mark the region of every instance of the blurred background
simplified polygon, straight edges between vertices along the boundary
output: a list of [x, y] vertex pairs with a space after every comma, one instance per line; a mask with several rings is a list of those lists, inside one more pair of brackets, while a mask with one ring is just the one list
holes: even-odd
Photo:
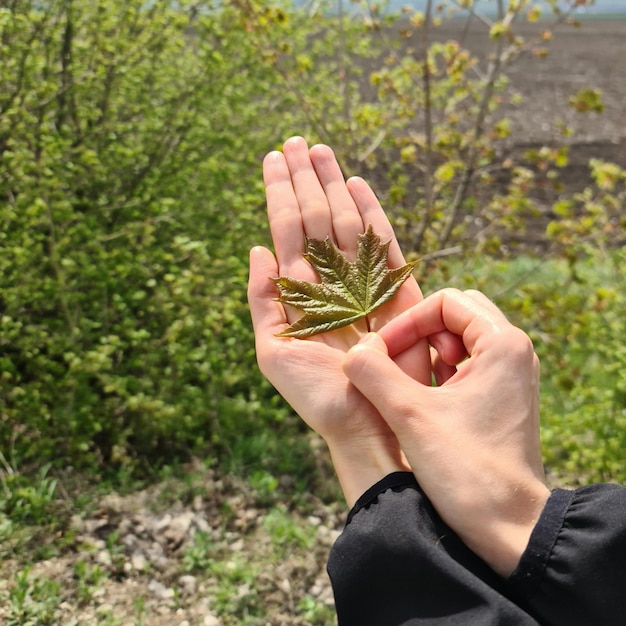
[[0, 616], [5, 624], [332, 624], [334, 611], [323, 563], [346, 514], [325, 450], [258, 372], [246, 299], [247, 255], [252, 244], [270, 245], [261, 175], [262, 156], [295, 133], [333, 146], [346, 175], [358, 174], [370, 181], [392, 219], [407, 258], [420, 260], [415, 273], [426, 293], [445, 286], [481, 289], [533, 338], [542, 363], [542, 434], [550, 485], [574, 486], [591, 481], [625, 481], [626, 424], [625, 211], [626, 128], [623, 123], [626, 37], [623, 2], [583, 2], [469, 1], [426, 3], [205, 1], [15, 0], [0, 2], [0, 551], [1, 555]]

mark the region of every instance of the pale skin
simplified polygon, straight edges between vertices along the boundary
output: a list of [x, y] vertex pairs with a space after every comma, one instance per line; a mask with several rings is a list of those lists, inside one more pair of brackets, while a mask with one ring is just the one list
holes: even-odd
[[[263, 164], [269, 220], [276, 256], [261, 246], [251, 250], [248, 295], [255, 334], [257, 357], [261, 370], [305, 422], [326, 441], [349, 507], [371, 486], [392, 471], [412, 471], [441, 516], [472, 550], [504, 577], [514, 570], [549, 493], [543, 478], [538, 430], [538, 362], [527, 336], [508, 322], [502, 313], [482, 293], [445, 290], [424, 300], [416, 282], [410, 278], [394, 299], [363, 324], [302, 340], [275, 336], [300, 315], [275, 301], [277, 289], [269, 278], [284, 275], [315, 281], [314, 271], [302, 257], [305, 236], [323, 240], [327, 235], [351, 258], [355, 257], [357, 237], [370, 223], [383, 240], [391, 240], [389, 263], [394, 268], [405, 262], [387, 218], [369, 186], [360, 177], [345, 181], [330, 147], [308, 146], [302, 138], [293, 138], [284, 143], [283, 152], [270, 152]], [[439, 386], [429, 386], [433, 372]]]
[[[377, 334], [371, 333], [349, 352], [344, 363], [344, 371], [355, 386], [373, 403], [395, 434], [417, 479], [440, 515], [468, 546], [502, 576], [508, 576], [515, 569], [548, 496], [540, 450], [539, 427], [539, 364], [529, 337], [510, 323], [496, 306], [479, 292], [447, 289], [434, 294], [388, 324]], [[438, 383], [436, 387], [419, 383], [397, 368], [390, 356], [396, 357], [416, 342], [432, 336], [435, 345], [433, 367]]]
[[[380, 309], [363, 324], [301, 340], [274, 336], [301, 315], [275, 301], [277, 290], [269, 278], [286, 275], [311, 281], [317, 280], [314, 271], [303, 258], [306, 237], [320, 239], [330, 236], [340, 249], [352, 259], [356, 256], [357, 235], [365, 231], [369, 224], [384, 241], [390, 240], [389, 262], [394, 268], [405, 263], [391, 227], [377, 199], [367, 184], [360, 177], [345, 181], [331, 148], [321, 145], [308, 147], [304, 139], [295, 136], [285, 143], [282, 151], [268, 154], [263, 164], [269, 222], [276, 255], [261, 246], [251, 249], [248, 295], [255, 334], [257, 357], [260, 369], [303, 420], [325, 440], [347, 502], [351, 507], [363, 492], [390, 472], [409, 469], [396, 438], [370, 402], [351, 385], [341, 369], [347, 351], [368, 331], [381, 328], [386, 322], [423, 299], [417, 283], [412, 277], [402, 287], [393, 301]], [[426, 382], [430, 377], [430, 360], [426, 342], [422, 341], [397, 360], [411, 377]]]

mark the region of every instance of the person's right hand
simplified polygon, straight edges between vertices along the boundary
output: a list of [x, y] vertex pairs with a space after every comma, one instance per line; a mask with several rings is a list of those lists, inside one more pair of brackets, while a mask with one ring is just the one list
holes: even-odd
[[[350, 380], [376, 408], [396, 435], [418, 481], [442, 518], [472, 550], [503, 576], [509, 575], [516, 566], [549, 494], [545, 481], [540, 448], [538, 394], [539, 364], [529, 336], [509, 323], [501, 311], [480, 292], [445, 289], [427, 298], [390, 322], [377, 333], [371, 333], [349, 351], [344, 362], [344, 371]], [[433, 370], [439, 386], [432, 387], [415, 381], [391, 360], [427, 336], [434, 350]]]

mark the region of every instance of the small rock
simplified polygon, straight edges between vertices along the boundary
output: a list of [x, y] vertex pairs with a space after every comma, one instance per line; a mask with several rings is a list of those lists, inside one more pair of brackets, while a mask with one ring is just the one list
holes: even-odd
[[233, 552], [239, 552], [243, 551], [244, 546], [244, 542], [243, 539], [238, 539], [238, 540], [233, 543], [232, 543], [230, 547]]
[[131, 533], [123, 536], [122, 542], [126, 548], [130, 551], [135, 550], [139, 543], [139, 538], [135, 535]]
[[137, 551], [132, 554], [131, 559], [131, 563], [133, 568], [138, 571], [143, 571], [147, 567], [148, 563], [143, 553]]
[[122, 497], [118, 494], [112, 493], [104, 496], [100, 501], [100, 508], [107, 512], [116, 513], [121, 513], [124, 509], [124, 501]]
[[202, 532], [206, 533], [210, 533], [212, 529], [205, 517], [198, 515], [194, 519], [194, 524], [197, 529]]
[[158, 542], [154, 542], [151, 546], [144, 548], [144, 553], [146, 557], [150, 564], [160, 570], [162, 570], [166, 568], [168, 564], [168, 560], [164, 552], [163, 548]]
[[157, 521], [154, 527], [156, 532], [163, 532], [169, 527], [173, 517], [169, 514], [165, 514], [161, 519]]
[[164, 600], [168, 600], [173, 598], [175, 594], [174, 590], [165, 586], [165, 585], [153, 578], [148, 585], [148, 589], [157, 599]]
[[182, 593], [186, 595], [192, 595], [196, 592], [197, 584], [197, 580], [195, 576], [189, 575], [183, 575], [179, 577], [178, 582]]

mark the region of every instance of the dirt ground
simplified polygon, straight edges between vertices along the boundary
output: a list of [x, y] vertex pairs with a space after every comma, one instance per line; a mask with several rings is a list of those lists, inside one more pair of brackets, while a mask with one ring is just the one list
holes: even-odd
[[[26, 529], [31, 534], [20, 547], [19, 536], [0, 542], [0, 624], [15, 626], [151, 626], [293, 626], [329, 624], [334, 613], [332, 592], [325, 569], [326, 556], [344, 524], [345, 510], [339, 501], [324, 502], [313, 494], [299, 494], [295, 503], [293, 479], [285, 475], [266, 492], [235, 476], [221, 476], [199, 463], [190, 464], [188, 478], [176, 477], [128, 494], [109, 493], [93, 498], [52, 533], [43, 527]], [[25, 569], [20, 561], [35, 553], [50, 553]], [[8, 543], [18, 542], [13, 557]]]
[[[557, 127], [552, 123], [557, 114], [562, 121], [573, 129], [573, 133], [566, 141], [570, 147], [570, 162], [564, 171], [563, 182], [579, 187], [588, 177], [588, 163], [590, 158], [599, 158], [626, 166], [626, 65], [622, 61], [626, 54], [626, 20], [585, 20], [579, 29], [561, 25], [555, 32], [553, 40], [546, 45], [549, 55], [541, 59], [528, 53], [516, 60], [507, 73], [511, 82], [511, 87], [523, 96], [523, 106], [503, 110], [503, 115], [511, 120], [511, 136], [507, 144], [514, 154], [533, 146], [564, 142]], [[583, 87], [595, 88], [601, 91], [605, 109], [603, 113], [579, 114], [567, 105], [569, 98]], [[489, 53], [489, 42], [485, 37], [484, 26], [474, 21], [465, 35], [464, 45], [482, 59]], [[444, 24], [439, 31], [439, 37], [446, 39], [458, 38], [463, 25], [460, 20], [457, 25]], [[528, 42], [546, 27], [544, 23], [523, 25], [518, 31]]]
[[[155, 509], [154, 500], [160, 496], [153, 490], [122, 497], [112, 494], [97, 504], [89, 516], [72, 520], [73, 545], [69, 551], [36, 564], [35, 573], [56, 577], [65, 585], [77, 585], [76, 562], [82, 559], [109, 572], [118, 572], [97, 585], [96, 595], [83, 605], [80, 614], [72, 614], [71, 605], [59, 608], [59, 624], [121, 624], [221, 626], [225, 623], [212, 604], [211, 593], [220, 586], [217, 581], [180, 567], [180, 562], [199, 533], [204, 533], [228, 567], [236, 568], [238, 552], [251, 562], [272, 542], [262, 523], [266, 510], [244, 493], [237, 493], [238, 486], [209, 473], [203, 486], [206, 494]], [[589, 158], [608, 159], [626, 166], [626, 125], [623, 118], [626, 93], [626, 21], [585, 21], [583, 29], [562, 28], [553, 42], [550, 55], [545, 60], [526, 55], [509, 71], [513, 86], [525, 97], [524, 107], [505, 112], [513, 122], [509, 148], [514, 151], [559, 139], [556, 130], [549, 122], [556, 111], [563, 113], [564, 121], [572, 126], [570, 164], [566, 167], [565, 179], [577, 184], [586, 179]], [[314, 501], [314, 513], [292, 513], [303, 526], [315, 528], [314, 548], [305, 553], [285, 554], [281, 561], [265, 563], [266, 569], [254, 582], [243, 580], [235, 585], [233, 593], [256, 594], [258, 602], [276, 608], [267, 624], [311, 624], [304, 611], [293, 608], [305, 597], [324, 606], [332, 606], [332, 593], [323, 567], [329, 549], [341, 528], [345, 513], [340, 503], [330, 506]], [[579, 115], [567, 107], [568, 97], [583, 85], [601, 89], [606, 109], [602, 115]], [[465, 44], [476, 54], [484, 54], [484, 34], [478, 25], [467, 33]], [[11, 584], [10, 562], [4, 562], [0, 592]], [[441, 37], [459, 37], [459, 25], [441, 28]], [[214, 522], [227, 508], [231, 519], [226, 526]], [[528, 26], [528, 36], [538, 27]], [[116, 532], [113, 551], [110, 538]], [[119, 561], [111, 563], [112, 553]], [[0, 617], [7, 607], [0, 607]], [[261, 623], [243, 620], [239, 623]], [[144, 599], [140, 608], [138, 598]]]
[[[537, 185], [528, 192], [537, 205], [538, 212], [528, 212], [523, 232], [500, 232], [504, 252], [513, 249], [546, 252], [552, 244], [546, 236], [546, 226], [554, 217], [552, 207], [557, 199], [568, 197], [592, 184], [589, 165], [590, 159], [599, 159], [626, 167], [626, 123], [624, 119], [626, 96], [626, 66], [620, 61], [626, 54], [626, 20], [589, 19], [582, 22], [580, 27], [561, 24], [556, 27], [548, 20], [533, 24], [525, 23], [515, 24], [514, 33], [529, 44], [526, 51], [509, 63], [503, 73], [509, 80], [506, 95], [488, 123], [504, 118], [509, 121], [510, 135], [494, 144], [496, 152], [494, 166], [505, 161], [529, 167], [526, 153], [544, 147], [568, 147], [567, 165], [558, 168], [558, 187], [539, 176]], [[430, 38], [442, 41], [458, 41], [479, 60], [478, 70], [485, 76], [495, 44], [487, 35], [488, 27], [477, 19], [469, 21], [459, 18], [445, 21], [437, 29], [431, 29]], [[494, 182], [487, 187], [470, 189], [481, 207], [488, 204], [495, 192], [508, 192], [509, 169], [493, 167]], [[602, 113], [578, 113], [568, 102], [582, 88], [599, 90], [604, 108]], [[486, 222], [477, 214], [457, 216], [466, 222], [468, 238], [474, 238], [484, 231]], [[365, 174], [378, 193], [384, 198], [389, 187], [386, 173], [374, 171]], [[410, 253], [413, 237], [410, 230], [404, 234], [403, 249]], [[547, 42], [540, 37], [548, 28], [552, 31], [553, 39]], [[512, 94], [520, 96], [521, 104], [512, 104], [507, 101]], [[545, 57], [531, 53], [538, 48], [544, 48], [549, 52]], [[406, 44], [416, 50], [420, 44], [416, 38]], [[401, 29], [411, 30], [407, 22], [403, 22]], [[567, 128], [571, 134], [564, 138], [563, 128]]]

